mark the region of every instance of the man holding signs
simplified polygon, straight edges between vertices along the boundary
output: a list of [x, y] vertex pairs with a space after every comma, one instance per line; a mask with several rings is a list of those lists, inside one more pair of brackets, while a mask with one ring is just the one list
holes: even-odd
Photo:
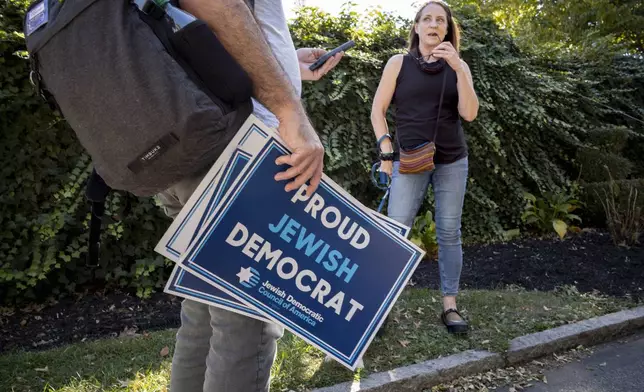
[[[301, 80], [317, 80], [337, 64], [342, 54], [334, 56], [317, 72], [301, 72], [325, 52], [317, 49], [295, 49], [289, 33], [281, 2], [277, 0], [254, 0], [254, 14], [243, 0], [181, 0], [181, 8], [207, 23], [214, 31], [226, 49], [248, 73], [254, 84], [255, 114], [269, 126], [277, 128], [293, 153], [280, 159], [294, 169], [282, 175], [280, 180], [289, 180], [294, 191], [307, 181], [321, 176], [322, 170], [323, 148], [300, 102]], [[276, 340], [282, 336], [283, 330], [273, 323], [264, 322], [190, 300], [182, 303], [181, 322], [173, 359], [170, 390], [183, 392], [202, 391], [267, 391], [269, 387], [270, 370], [276, 351]], [[168, 216], [176, 217], [200, 183], [203, 176], [187, 177], [158, 196]]]

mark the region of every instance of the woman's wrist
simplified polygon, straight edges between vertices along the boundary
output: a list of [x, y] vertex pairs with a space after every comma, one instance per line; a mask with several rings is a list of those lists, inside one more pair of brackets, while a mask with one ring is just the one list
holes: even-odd
[[377, 146], [380, 152], [383, 153], [389, 153], [393, 152], [393, 149], [391, 141], [391, 137], [389, 134], [385, 134], [381, 136], [380, 136], [377, 141]]
[[380, 152], [383, 153], [393, 153], [393, 147], [390, 142], [389, 144], [382, 143], [384, 144], [380, 146]]
[[452, 68], [457, 75], [457, 76], [461, 76], [464, 71], [463, 60], [460, 60], [459, 62], [459, 66], [456, 67], [452, 67]]

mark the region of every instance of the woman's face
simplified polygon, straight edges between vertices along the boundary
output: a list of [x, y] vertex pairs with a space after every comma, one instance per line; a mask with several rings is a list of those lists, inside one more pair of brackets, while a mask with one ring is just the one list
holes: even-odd
[[429, 46], [436, 46], [442, 42], [447, 34], [448, 26], [448, 21], [447, 14], [443, 7], [435, 3], [433, 3], [428, 5], [422, 10], [420, 18], [415, 25], [415, 32], [419, 35], [420, 43]]

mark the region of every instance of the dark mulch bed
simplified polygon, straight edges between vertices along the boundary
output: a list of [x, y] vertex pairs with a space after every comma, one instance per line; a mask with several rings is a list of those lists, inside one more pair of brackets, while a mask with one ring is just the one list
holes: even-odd
[[[575, 285], [580, 292], [591, 292], [595, 290], [606, 295], [644, 300], [644, 247], [616, 247], [607, 233], [591, 231], [579, 235], [575, 235], [563, 241], [556, 239], [547, 240], [527, 239], [489, 245], [464, 247], [463, 269], [461, 275], [461, 288], [480, 289], [493, 289], [510, 285], [517, 285], [529, 290], [549, 291], [565, 285]], [[439, 288], [438, 262], [422, 262], [416, 270], [412, 279], [419, 287]]]
[[[582, 292], [594, 291], [613, 296], [628, 296], [644, 301], [644, 248], [626, 248], [615, 247], [606, 233], [589, 232], [561, 241], [554, 239], [547, 240], [527, 239], [491, 245], [469, 246], [464, 249], [464, 263], [461, 281], [461, 288], [494, 289], [509, 285], [517, 285], [529, 290], [551, 290], [559, 286], [574, 285]], [[94, 338], [124, 335], [179, 326], [180, 299], [159, 292], [146, 301], [127, 294], [115, 293], [104, 295], [98, 293], [48, 304], [34, 305], [18, 309], [0, 309], [0, 352], [20, 348], [29, 350], [44, 349]], [[439, 281], [437, 262], [427, 261], [419, 266], [412, 279], [416, 287], [438, 288]]]
[[73, 299], [63, 299], [54, 303], [34, 305], [18, 309], [4, 309], [0, 314], [0, 352], [20, 348], [27, 350], [45, 349], [75, 342], [104, 337], [114, 337], [179, 326], [180, 298], [162, 293], [158, 293], [145, 300], [123, 293], [113, 293], [106, 295], [97, 293]]

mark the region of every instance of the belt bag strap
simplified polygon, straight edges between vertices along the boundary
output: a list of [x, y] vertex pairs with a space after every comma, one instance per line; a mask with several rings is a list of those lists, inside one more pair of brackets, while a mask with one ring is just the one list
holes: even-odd
[[437, 117], [436, 122], [433, 139], [433, 143], [435, 143], [437, 134], [438, 133], [439, 123], [442, 106], [445, 88], [446, 82], [447, 70], [446, 68], [443, 72], [443, 78], [441, 92], [439, 101], [439, 105]]
[[443, 70], [443, 79], [435, 128], [433, 138], [431, 142], [426, 143], [407, 151], [406, 152], [401, 144], [397, 132], [397, 137], [400, 150], [399, 153], [399, 173], [404, 174], [415, 174], [433, 170], [435, 168], [434, 157], [436, 149], [435, 142], [438, 131], [446, 80], [447, 70]]

